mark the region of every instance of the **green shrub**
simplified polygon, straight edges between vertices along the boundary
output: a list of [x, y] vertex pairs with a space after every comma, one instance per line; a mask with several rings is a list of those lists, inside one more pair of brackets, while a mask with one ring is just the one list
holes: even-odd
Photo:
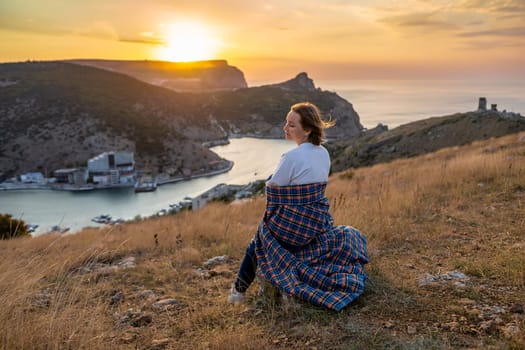
[[11, 215], [7, 214], [0, 214], [0, 239], [9, 239], [17, 237], [30, 236], [30, 235], [27, 231], [27, 227], [24, 221], [16, 219], [13, 219]]

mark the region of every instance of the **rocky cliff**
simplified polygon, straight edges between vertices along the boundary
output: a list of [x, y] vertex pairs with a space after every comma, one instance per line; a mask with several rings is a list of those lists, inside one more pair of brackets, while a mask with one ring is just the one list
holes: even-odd
[[104, 60], [80, 59], [65, 61], [68, 62], [95, 67], [125, 74], [150, 84], [163, 87], [177, 91], [184, 91], [197, 92], [221, 90], [228, 90], [247, 87], [247, 84], [243, 72], [237, 68], [229, 65], [226, 60], [216, 60], [188, 62], [148, 61]]
[[63, 62], [27, 62], [0, 64], [0, 159], [0, 172], [7, 176], [38, 170], [48, 173], [57, 168], [84, 166], [88, 159], [104, 151], [123, 150], [134, 152], [138, 167], [176, 176], [206, 172], [229, 165], [201, 144], [212, 141], [225, 141], [228, 137], [242, 135], [283, 138], [282, 128], [285, 116], [292, 104], [302, 101], [310, 101], [317, 104], [325, 114], [336, 120], [336, 126], [330, 129], [329, 137], [348, 138], [360, 134], [362, 127], [352, 105], [335, 94], [317, 89], [304, 72], [284, 83], [259, 87], [201, 93], [181, 93], [142, 82], [127, 75], [87, 66]]
[[326, 91], [317, 88], [305, 72], [298, 74], [295, 78], [281, 83], [217, 93], [212, 95], [206, 108], [210, 115], [225, 131], [229, 135], [239, 135], [272, 138], [283, 138], [282, 128], [290, 106], [298, 102], [307, 101], [314, 103], [319, 107], [325, 119], [330, 119], [336, 122], [335, 126], [327, 131], [327, 139], [348, 139], [359, 135], [363, 129], [358, 115], [351, 103], [342, 98], [335, 93]]

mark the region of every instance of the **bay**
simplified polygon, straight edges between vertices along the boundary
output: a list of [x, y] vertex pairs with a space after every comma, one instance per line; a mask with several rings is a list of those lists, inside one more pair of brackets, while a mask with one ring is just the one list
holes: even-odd
[[252, 181], [266, 178], [271, 175], [277, 165], [282, 154], [294, 147], [295, 143], [283, 140], [244, 138], [230, 139], [230, 144], [211, 148], [222, 157], [234, 162], [233, 168], [227, 173], [159, 186], [155, 192], [135, 193], [132, 188], [122, 189], [100, 190], [77, 192], [42, 190], [0, 191], [0, 213], [7, 213], [22, 219], [27, 223], [40, 225], [34, 234], [48, 232], [54, 225], [71, 228], [69, 232], [74, 232], [88, 226], [101, 226], [91, 221], [92, 218], [101, 214], [108, 214], [115, 218], [132, 219], [138, 215], [143, 216], [150, 216], [162, 209], [168, 209], [170, 204], [179, 202], [188, 196], [194, 197], [220, 183], [233, 184], [247, 184]]
[[479, 97], [487, 97], [487, 108], [492, 104], [497, 104], [498, 110], [525, 114], [525, 79], [507, 79], [485, 78], [481, 76], [466, 80], [327, 80], [315, 81], [316, 86], [324, 90], [333, 91], [353, 104], [354, 110], [359, 114], [362, 125], [367, 128], [373, 128], [379, 123], [388, 125], [390, 129], [406, 123], [431, 117], [448, 115], [460, 112], [475, 111], [478, 106]]

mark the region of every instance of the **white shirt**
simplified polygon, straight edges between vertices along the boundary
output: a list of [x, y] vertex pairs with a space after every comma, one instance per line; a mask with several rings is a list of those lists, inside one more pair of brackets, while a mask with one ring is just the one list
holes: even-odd
[[267, 185], [285, 186], [288, 185], [298, 185], [321, 182], [327, 182], [330, 169], [330, 159], [328, 151], [322, 146], [316, 146], [311, 143], [306, 142], [293, 149], [283, 154], [279, 164], [271, 177], [267, 182]]

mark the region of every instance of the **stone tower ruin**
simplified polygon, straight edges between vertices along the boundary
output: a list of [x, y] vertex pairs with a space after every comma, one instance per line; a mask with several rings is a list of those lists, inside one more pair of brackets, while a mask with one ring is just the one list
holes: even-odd
[[487, 109], [487, 99], [484, 97], [480, 97], [479, 100], [478, 107], [478, 111], [486, 111]]

